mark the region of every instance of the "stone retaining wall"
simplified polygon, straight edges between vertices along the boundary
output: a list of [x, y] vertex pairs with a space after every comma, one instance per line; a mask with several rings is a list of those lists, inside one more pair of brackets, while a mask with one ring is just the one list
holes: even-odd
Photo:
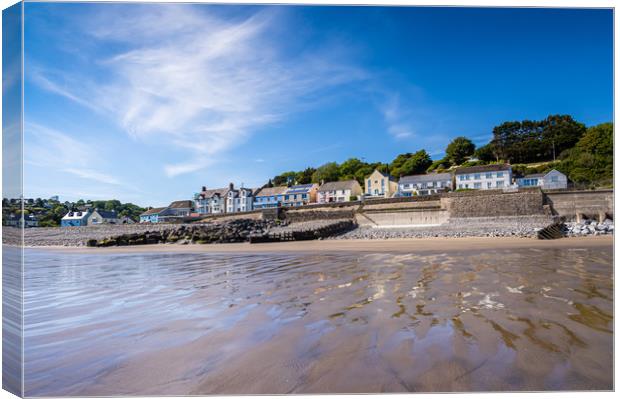
[[487, 190], [449, 193], [442, 196], [441, 200], [442, 208], [447, 210], [451, 218], [483, 217], [537, 215], [545, 214], [545, 210], [543, 206], [543, 195], [541, 189], [529, 189], [516, 192], [504, 192], [500, 190]]
[[354, 219], [356, 207], [348, 207], [343, 209], [326, 209], [322, 210], [318, 209], [312, 210], [297, 211], [285, 209], [283, 213], [283, 217], [287, 222], [292, 223], [304, 222], [316, 220], [335, 219]]
[[613, 190], [572, 191], [565, 190], [563, 191], [544, 191], [545, 201], [550, 207], [554, 215], [562, 216], [569, 220], [580, 220], [584, 216], [588, 218], [604, 220], [606, 215], [612, 218], [614, 213], [613, 194]]

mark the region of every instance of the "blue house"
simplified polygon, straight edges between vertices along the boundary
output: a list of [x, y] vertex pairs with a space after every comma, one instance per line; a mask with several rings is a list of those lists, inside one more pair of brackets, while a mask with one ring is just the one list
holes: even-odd
[[71, 210], [61, 220], [61, 227], [78, 226], [86, 226], [88, 218], [91, 214], [91, 210], [79, 211], [75, 211]]
[[283, 206], [300, 206], [305, 205], [309, 203], [316, 202], [316, 198], [319, 186], [318, 184], [314, 184], [310, 184], [296, 185], [290, 187], [285, 191], [284, 196]]
[[158, 223], [159, 221], [159, 217], [164, 211], [168, 209], [167, 207], [162, 207], [158, 208], [153, 208], [149, 210], [146, 211], [140, 215], [140, 223]]
[[263, 188], [254, 196], [253, 209], [257, 209], [272, 208], [276, 207], [284, 202], [285, 192], [289, 189], [285, 185], [280, 187], [271, 187]]

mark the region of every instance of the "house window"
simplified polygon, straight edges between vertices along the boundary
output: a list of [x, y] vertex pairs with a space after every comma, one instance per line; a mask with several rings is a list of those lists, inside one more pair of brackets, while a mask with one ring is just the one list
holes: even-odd
[[492, 182], [487, 182], [487, 188], [492, 188]]
[[464, 179], [464, 175], [459, 175], [459, 180], [463, 181]]
[[382, 178], [381, 183], [382, 189], [385, 185], [385, 180], [383, 179]]
[[497, 177], [499, 178], [503, 177], [503, 172], [497, 172]]
[[482, 188], [481, 183], [477, 182], [475, 183], [474, 184], [474, 188], [476, 189], [480, 189]]
[[289, 200], [289, 195], [285, 195], [285, 200]]
[[487, 172], [486, 174], [486, 178], [488, 179], [492, 179], [493, 177], [493, 173], [491, 172]]
[[559, 183], [559, 177], [556, 175], [552, 176], [551, 177], [551, 182], [557, 183], [558, 181]]
[[408, 184], [404, 184], [404, 188], [408, 188], [411, 186]]
[[368, 183], [369, 188], [371, 185], [371, 180], [369, 179], [367, 185]]
[[499, 187], [504, 187], [504, 181], [497, 181], [496, 186]]
[[481, 174], [477, 173], [479, 174], [474, 174], [474, 179], [477, 180], [481, 179]]
[[302, 199], [307, 199], [307, 194], [302, 194]]

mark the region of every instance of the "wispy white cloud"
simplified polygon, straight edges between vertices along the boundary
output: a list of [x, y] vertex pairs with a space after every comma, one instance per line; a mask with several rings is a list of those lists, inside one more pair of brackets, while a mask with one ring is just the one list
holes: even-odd
[[30, 122], [25, 125], [24, 134], [29, 137], [28, 147], [24, 153], [24, 162], [31, 165], [52, 169], [99, 183], [111, 185], [124, 185], [121, 181], [111, 175], [96, 169], [93, 165], [100, 161], [93, 150], [97, 146], [76, 139], [64, 133], [35, 123]]
[[407, 111], [403, 109], [400, 103], [400, 99], [398, 95], [390, 95], [381, 109], [387, 128], [388, 133], [398, 140], [403, 139], [411, 138], [415, 136], [415, 134]]
[[75, 168], [66, 168], [61, 170], [72, 174], [85, 179], [92, 180], [97, 182], [116, 185], [121, 185], [120, 181], [116, 178], [108, 174], [102, 173], [98, 171], [90, 169], [82, 168], [79, 169]]
[[185, 151], [183, 162], [164, 165], [165, 175], [174, 176], [203, 169], [228, 150], [244, 142], [261, 128], [279, 121], [314, 100], [322, 90], [366, 78], [366, 73], [328, 49], [302, 52], [292, 56], [284, 51], [282, 37], [277, 37], [271, 29], [279, 24], [281, 16], [274, 12], [262, 11], [241, 20], [232, 20], [205, 13], [189, 5], [151, 5], [134, 13], [105, 13], [87, 21], [93, 40], [103, 43], [119, 42], [124, 51], [95, 60], [95, 66], [103, 69], [108, 76], [105, 80], [87, 75], [67, 74], [60, 76], [39, 71], [34, 80], [39, 86], [87, 107], [110, 115], [133, 138], [140, 141], [157, 140]]

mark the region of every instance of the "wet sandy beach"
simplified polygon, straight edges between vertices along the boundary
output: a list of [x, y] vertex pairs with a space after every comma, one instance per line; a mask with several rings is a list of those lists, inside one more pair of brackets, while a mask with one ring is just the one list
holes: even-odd
[[[459, 248], [427, 246], [423, 252], [406, 251], [400, 243], [381, 242], [381, 252], [369, 245], [361, 252], [334, 245], [329, 252], [316, 251], [310, 243], [298, 243], [298, 251], [253, 253], [217, 251], [187, 252], [191, 247], [164, 246], [168, 252], [138, 252], [131, 248], [110, 249], [26, 250], [26, 394], [30, 396], [89, 395], [275, 394], [292, 393], [516, 391], [525, 390], [612, 390], [613, 289], [612, 240], [592, 239], [545, 241], [517, 239], [492, 248], [466, 238]], [[391, 254], [390, 244], [404, 250]]]
[[611, 247], [613, 243], [613, 235], [605, 236], [572, 237], [555, 240], [541, 240], [533, 238], [509, 237], [424, 238], [410, 238], [378, 240], [374, 239], [334, 240], [322, 240], [255, 244], [245, 243], [215, 244], [194, 244], [190, 245], [170, 244], [162, 244], [98, 248], [57, 246], [31, 247], [33, 249], [79, 253], [151, 253], [174, 252], [197, 253], [245, 253], [316, 252], [340, 252], [344, 251], [367, 252], [422, 252], [448, 250], [474, 250], [532, 248], [551, 248], [556, 249], [577, 247], [582, 248]]

